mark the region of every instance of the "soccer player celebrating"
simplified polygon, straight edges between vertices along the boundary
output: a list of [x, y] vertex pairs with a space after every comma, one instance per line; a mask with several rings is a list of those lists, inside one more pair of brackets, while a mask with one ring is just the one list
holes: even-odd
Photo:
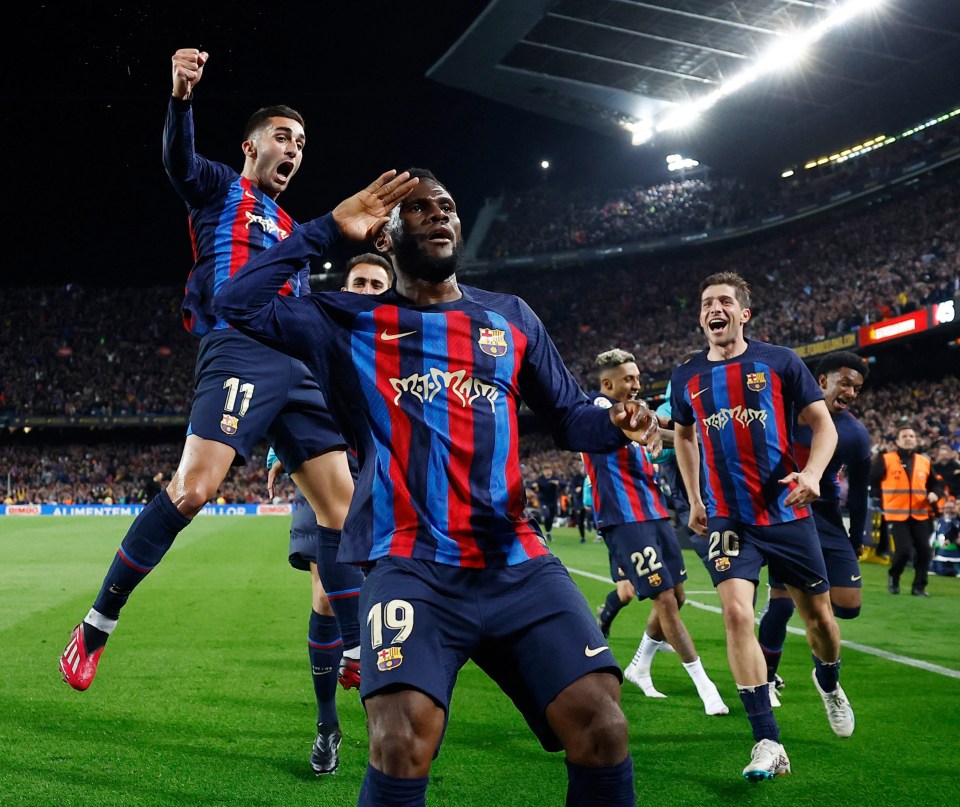
[[[850, 736], [854, 729], [854, 714], [839, 683], [840, 632], [830, 606], [828, 576], [818, 537], [807, 506], [820, 496], [819, 481], [836, 448], [837, 434], [817, 382], [797, 355], [789, 349], [745, 338], [744, 327], [751, 317], [749, 285], [734, 272], [720, 272], [702, 282], [699, 321], [709, 348], [674, 370], [671, 381], [676, 455], [691, 505], [690, 528], [709, 540], [705, 562], [721, 601], [729, 663], [754, 734], [755, 745], [743, 775], [752, 782], [791, 772], [771, 705], [764, 658], [753, 628], [755, 593], [763, 563], [787, 587], [805, 623], [814, 659], [814, 684], [824, 700], [830, 725], [838, 737]], [[793, 423], [798, 418], [813, 430], [809, 456], [803, 468], [798, 468], [791, 449]], [[700, 494], [701, 450], [706, 504]]]
[[[182, 311], [186, 329], [199, 338], [195, 389], [186, 440], [180, 462], [167, 487], [142, 510], [123, 539], [90, 611], [76, 627], [58, 665], [64, 681], [76, 690], [85, 691], [93, 682], [105, 646], [130, 595], [163, 558], [177, 537], [215, 494], [232, 466], [245, 463], [257, 442], [266, 436], [313, 508], [320, 528], [336, 543], [354, 488], [346, 454], [346, 444], [331, 416], [317, 384], [303, 364], [236, 331], [214, 313], [213, 300], [227, 277], [252, 256], [279, 243], [297, 227], [293, 219], [275, 202], [300, 168], [305, 138], [303, 118], [287, 106], [264, 107], [253, 114], [245, 128], [243, 143], [244, 164], [241, 172], [197, 154], [194, 143], [193, 92], [205, 69], [209, 54], [194, 48], [177, 49], [172, 58], [172, 91], [164, 127], [163, 160], [170, 181], [187, 205], [195, 262], [187, 279]], [[328, 633], [311, 637], [323, 646], [352, 648], [360, 642], [355, 612], [352, 621], [346, 614], [325, 626]], [[309, 268], [305, 263], [291, 269], [281, 292], [295, 297], [309, 290]], [[331, 663], [345, 664], [338, 652]]]
[[[863, 544], [866, 526], [871, 455], [871, 441], [867, 428], [848, 410], [859, 394], [869, 373], [869, 363], [849, 350], [828, 354], [816, 366], [816, 376], [838, 435], [837, 447], [821, 481], [821, 496], [812, 503], [811, 508], [828, 573], [829, 595], [834, 614], [839, 619], [853, 619], [860, 615], [862, 601], [862, 585], [858, 556]], [[787, 631], [787, 624], [794, 610], [794, 604], [784, 585], [770, 573], [770, 597], [760, 622], [759, 640], [766, 662], [772, 704], [779, 707], [777, 688], [783, 684], [777, 673]], [[805, 466], [814, 434], [809, 426], [798, 425], [794, 440], [794, 450], [798, 464]], [[848, 483], [847, 503], [850, 514], [850, 530], [848, 535], [841, 512], [839, 474], [845, 472]]]
[[[597, 523], [611, 556], [611, 569], [623, 574], [638, 599], [650, 598], [653, 604], [643, 639], [633, 659], [624, 671], [624, 677], [639, 687], [647, 697], [667, 697], [654, 687], [650, 673], [653, 658], [665, 637], [670, 642], [694, 683], [708, 715], [724, 715], [730, 713], [715, 685], [708, 676], [679, 612], [684, 602], [683, 582], [687, 577], [679, 541], [670, 523], [666, 499], [659, 486], [654, 467], [643, 447], [632, 443], [609, 453], [583, 453], [584, 463], [593, 486]], [[639, 370], [634, 355], [618, 348], [597, 355], [596, 363], [599, 370], [601, 391], [594, 399], [594, 404], [607, 410], [617, 402], [637, 399], [641, 390]], [[623, 584], [614, 576], [619, 588]]]
[[[549, 425], [560, 447], [572, 451], [612, 451], [633, 439], [657, 452], [661, 442], [656, 418], [642, 401], [622, 402], [606, 410], [592, 406], [565, 366], [541, 322], [522, 299], [459, 284], [456, 276], [463, 248], [457, 205], [443, 184], [429, 171], [415, 168], [398, 176], [391, 172], [251, 262], [224, 284], [216, 304], [221, 315], [241, 331], [302, 358], [315, 373], [357, 445], [360, 470], [338, 557], [370, 569], [361, 592], [361, 694], [367, 714], [369, 762], [358, 805], [424, 805], [430, 768], [443, 736], [456, 676], [470, 658], [512, 698], [545, 749], [566, 751], [569, 805], [632, 805], [635, 801], [626, 719], [619, 704], [621, 673], [585, 600], [561, 562], [551, 554], [536, 522], [526, 517], [516, 424], [522, 399]], [[378, 250], [391, 257], [397, 274], [395, 288], [379, 296], [320, 293], [300, 299], [276, 294], [291, 267], [323, 254], [340, 234], [357, 239], [375, 237]], [[381, 210], [403, 198], [387, 220]]]

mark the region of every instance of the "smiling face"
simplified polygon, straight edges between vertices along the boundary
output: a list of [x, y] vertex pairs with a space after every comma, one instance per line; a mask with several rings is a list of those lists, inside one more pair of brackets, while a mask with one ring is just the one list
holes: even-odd
[[401, 203], [393, 219], [385, 230], [390, 242], [389, 249], [395, 257], [397, 270], [411, 278], [434, 284], [442, 283], [456, 273], [462, 256], [461, 224], [454, 201], [443, 185], [431, 179], [421, 179], [414, 189]]
[[707, 286], [702, 292], [699, 323], [707, 339], [712, 353], [721, 351], [726, 352], [740, 346], [746, 346], [742, 329], [751, 316], [751, 309], [743, 308], [737, 297], [735, 288], [730, 285], [723, 284]]
[[245, 161], [243, 176], [251, 180], [267, 195], [274, 199], [287, 188], [290, 181], [300, 167], [305, 140], [305, 134], [302, 125], [292, 118], [280, 117], [270, 117], [261, 128], [257, 130], [249, 140], [244, 141], [243, 146]]
[[861, 390], [864, 382], [862, 374], [857, 370], [847, 367], [843, 367], [827, 374], [821, 374], [818, 379], [820, 387], [824, 392], [825, 401], [831, 414], [835, 415], [845, 410], [855, 401]]

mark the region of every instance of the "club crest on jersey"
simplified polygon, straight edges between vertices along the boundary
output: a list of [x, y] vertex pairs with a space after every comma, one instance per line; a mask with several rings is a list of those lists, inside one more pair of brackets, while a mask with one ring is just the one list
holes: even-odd
[[715, 560], [715, 568], [717, 572], [723, 572], [727, 571], [731, 568], [731, 564], [729, 558], [725, 557], [720, 557]]
[[238, 417], [228, 414], [224, 414], [221, 421], [220, 426], [222, 432], [228, 435], [236, 434], [238, 427]]
[[400, 647], [391, 646], [382, 650], [377, 653], [377, 665], [379, 670], [384, 671], [390, 670], [400, 666], [403, 661], [402, 651]]
[[482, 352], [493, 357], [497, 357], [504, 356], [507, 351], [507, 344], [504, 330], [482, 327], [479, 330], [479, 335], [478, 344]]
[[657, 587], [661, 586], [663, 582], [662, 578], [659, 573], [655, 573], [648, 576], [647, 580], [649, 584], [653, 587]]
[[767, 383], [765, 371], [759, 371], [761, 372], [748, 373], [746, 376], [746, 385], [748, 389], [755, 392], [759, 392], [766, 388]]

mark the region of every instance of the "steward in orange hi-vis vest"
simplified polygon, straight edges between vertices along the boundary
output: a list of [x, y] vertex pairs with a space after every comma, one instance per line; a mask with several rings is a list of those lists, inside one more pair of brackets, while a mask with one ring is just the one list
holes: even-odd
[[882, 496], [882, 506], [884, 517], [889, 521], [904, 521], [909, 518], [920, 520], [929, 520], [931, 511], [928, 501], [928, 480], [931, 474], [931, 461], [926, 455], [914, 453], [912, 457], [912, 467], [909, 472], [898, 451], [893, 451], [883, 454], [885, 473], [880, 485]]

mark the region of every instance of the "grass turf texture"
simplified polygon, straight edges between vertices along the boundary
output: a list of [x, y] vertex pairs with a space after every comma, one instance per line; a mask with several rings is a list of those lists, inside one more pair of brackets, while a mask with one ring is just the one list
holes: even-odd
[[[354, 805], [367, 762], [363, 713], [355, 691], [337, 694], [344, 737], [339, 773], [318, 780], [307, 765], [316, 716], [306, 648], [309, 578], [286, 564], [288, 524], [285, 518], [199, 517], [130, 600], [90, 690], [79, 694], [61, 682], [56, 662], [74, 624], [86, 613], [129, 520], [125, 518], [7, 518], [0, 519], [0, 749], [0, 805], [18, 805], [300, 805], [335, 807]], [[667, 700], [648, 700], [629, 682], [623, 688], [639, 805], [823, 805], [956, 804], [960, 790], [955, 761], [960, 715], [960, 580], [931, 577], [929, 599], [886, 593], [886, 567], [864, 563], [864, 613], [858, 620], [843, 622], [843, 685], [856, 711], [857, 732], [845, 741], [833, 736], [810, 678], [811, 656], [794, 616], [780, 669], [787, 685], [777, 715], [794, 775], [753, 785], [739, 776], [754, 743], [729, 671], [716, 595], [699, 560], [690, 552], [684, 619], [709, 672], [732, 711], [730, 717], [708, 717], [676, 655], [659, 654], [653, 666], [654, 681]], [[430, 806], [563, 805], [565, 790], [564, 757], [543, 752], [508, 700], [471, 664], [460, 675], [446, 738], [431, 775]], [[556, 529], [551, 547], [569, 567], [593, 609], [611, 588], [604, 544], [580, 542], [573, 529]], [[623, 667], [631, 660], [650, 606], [635, 602], [618, 615], [609, 641]], [[902, 656], [933, 668], [914, 667], [890, 656]], [[910, 569], [901, 581], [909, 593]]]

